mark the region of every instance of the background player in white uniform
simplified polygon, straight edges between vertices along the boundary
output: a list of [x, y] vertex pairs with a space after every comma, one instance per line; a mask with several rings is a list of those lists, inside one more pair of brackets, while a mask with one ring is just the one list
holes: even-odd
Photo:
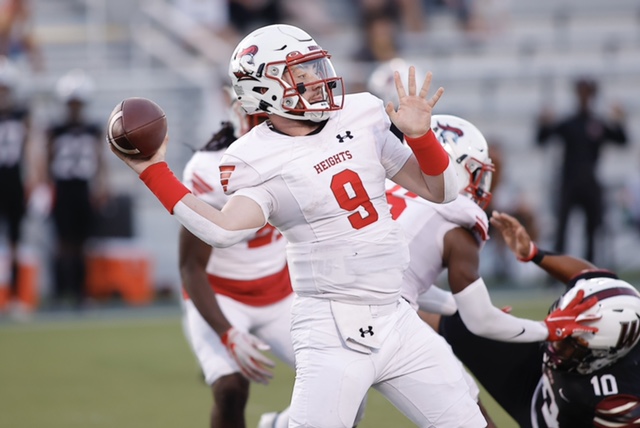
[[[339, 96], [344, 84], [334, 71], [328, 55], [305, 31], [284, 24], [259, 28], [240, 42], [231, 59], [230, 73], [238, 99], [249, 114], [266, 111], [271, 119], [240, 138], [228, 150], [220, 165], [222, 185], [232, 196], [220, 211], [197, 199], [178, 182], [163, 161], [166, 145], [149, 160], [130, 159], [116, 153], [134, 170], [171, 213], [195, 235], [217, 247], [233, 244], [250, 229], [264, 226], [267, 221], [279, 229], [287, 240], [287, 256], [296, 298], [292, 311], [292, 338], [296, 360], [296, 378], [290, 413], [290, 427], [352, 427], [359, 405], [370, 386], [374, 386], [418, 426], [457, 427], [481, 427], [487, 424], [469, 393], [461, 368], [443, 339], [418, 318], [417, 313], [399, 296], [403, 273], [409, 262], [408, 248], [400, 227], [392, 220], [385, 197], [385, 178], [390, 178], [416, 194], [436, 202], [449, 202], [457, 196], [455, 173], [447, 155], [430, 130], [431, 111], [444, 91], [442, 87], [428, 100], [431, 73], [418, 90], [413, 67], [410, 71], [407, 91], [396, 74], [399, 102], [397, 110], [390, 103], [384, 112], [381, 101], [368, 93]], [[406, 147], [389, 131], [390, 119], [406, 137]]]
[[[207, 384], [211, 386], [213, 401], [210, 423], [215, 428], [236, 428], [245, 426], [244, 412], [249, 394], [249, 380], [266, 383], [272, 375], [253, 360], [262, 361], [269, 366], [273, 364], [253, 348], [264, 349], [268, 346], [276, 356], [289, 366], [295, 366], [290, 336], [290, 313], [293, 297], [285, 254], [285, 241], [275, 228], [267, 224], [247, 239], [227, 248], [219, 248], [214, 250], [183, 227], [180, 232], [179, 247], [179, 260], [181, 276], [185, 290], [184, 313], [187, 337], [199, 362]], [[199, 199], [217, 208], [223, 207], [229, 197], [225, 195], [220, 184], [218, 164], [226, 149], [238, 136], [247, 132], [261, 115], [249, 117], [242, 112], [238, 103], [234, 100], [230, 110], [231, 121], [223, 123], [222, 127], [203, 148], [195, 153], [185, 167], [183, 182]], [[288, 423], [288, 409], [278, 414], [269, 415], [270, 427], [286, 427]], [[223, 338], [235, 335], [235, 348], [226, 348]]]
[[[555, 313], [546, 318], [545, 323], [515, 317], [493, 306], [486, 285], [478, 273], [480, 251], [488, 236], [488, 218], [483, 210], [491, 199], [490, 186], [494, 168], [488, 155], [488, 145], [481, 132], [467, 120], [451, 115], [433, 115], [431, 121], [432, 129], [457, 167], [461, 196], [449, 204], [434, 204], [424, 200], [392, 183], [388, 184], [387, 194], [393, 216], [402, 226], [409, 241], [411, 263], [404, 276], [403, 295], [413, 307], [426, 311], [451, 315], [457, 311], [465, 324], [474, 334], [496, 340], [515, 342], [534, 342], [548, 340], [554, 341], [561, 340], [575, 332], [591, 331], [576, 321], [579, 313]], [[444, 269], [447, 269], [449, 286], [454, 295], [447, 293], [432, 285]]]

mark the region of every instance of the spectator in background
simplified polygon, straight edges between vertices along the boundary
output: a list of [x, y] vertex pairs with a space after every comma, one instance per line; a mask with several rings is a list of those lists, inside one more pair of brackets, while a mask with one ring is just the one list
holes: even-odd
[[335, 22], [334, 18], [329, 12], [327, 2], [322, 2], [315, 0], [282, 0], [282, 9], [288, 23], [301, 27], [306, 28], [312, 33], [322, 35], [330, 35], [344, 30], [340, 23]]
[[102, 126], [91, 122], [85, 116], [85, 108], [93, 92], [93, 81], [81, 69], [73, 69], [58, 81], [56, 90], [61, 102], [65, 105], [66, 117], [48, 130], [48, 139], [47, 148], [50, 180], [54, 191], [53, 217], [57, 243], [57, 247], [54, 259], [54, 300], [60, 304], [69, 293], [75, 306], [80, 307], [85, 304], [85, 243], [90, 235], [95, 209], [106, 200], [106, 189], [103, 150], [105, 146]]
[[425, 30], [425, 18], [424, 20], [425, 11], [433, 1], [415, 0], [354, 0], [354, 5], [361, 15], [365, 15], [378, 11], [389, 11], [393, 10], [397, 14], [397, 18], [402, 30], [411, 33], [419, 33]]
[[6, 57], [0, 55], [0, 222], [6, 223], [8, 230], [8, 248], [10, 272], [9, 285], [9, 297], [11, 308], [19, 311], [23, 309], [17, 300], [18, 246], [21, 236], [20, 229], [25, 213], [25, 196], [27, 192], [25, 183], [26, 173], [32, 174], [36, 171], [32, 166], [33, 153], [30, 149], [30, 113], [28, 108], [17, 103], [15, 97], [15, 89], [18, 83], [19, 74], [13, 63]]
[[627, 178], [623, 186], [622, 191], [621, 200], [626, 220], [640, 233], [640, 171], [636, 170]]
[[279, 23], [284, 20], [285, 16], [283, 12], [282, 4], [280, 0], [228, 0], [230, 22], [238, 33], [245, 34], [265, 25]]
[[33, 71], [42, 71], [44, 67], [43, 56], [35, 36], [32, 15], [32, 11], [28, 0], [0, 0], [0, 55], [4, 55], [15, 60], [23, 54], [26, 55]]
[[399, 56], [400, 46], [399, 35], [401, 31], [400, 15], [398, 9], [393, 2], [387, 1], [377, 1], [361, 9], [360, 22], [362, 41], [359, 49], [354, 56], [355, 61], [382, 63], [393, 59]]
[[558, 137], [565, 148], [560, 180], [560, 188], [558, 204], [555, 250], [561, 253], [565, 252], [566, 227], [569, 216], [574, 208], [578, 208], [584, 212], [586, 219], [586, 239], [585, 258], [593, 262], [596, 256], [596, 241], [598, 232], [603, 220], [602, 186], [597, 176], [598, 163], [602, 146], [609, 141], [623, 145], [628, 141], [624, 125], [625, 114], [620, 106], [614, 104], [610, 120], [600, 117], [593, 109], [598, 90], [598, 83], [593, 78], [579, 78], [574, 83], [577, 106], [577, 110], [566, 118], [557, 121], [550, 109], [544, 109], [539, 116], [537, 127], [537, 143], [543, 146], [553, 137]]

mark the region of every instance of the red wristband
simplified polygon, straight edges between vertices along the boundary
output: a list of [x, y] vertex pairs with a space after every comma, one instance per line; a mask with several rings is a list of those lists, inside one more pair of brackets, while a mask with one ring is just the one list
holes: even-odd
[[168, 166], [166, 162], [158, 162], [148, 167], [141, 173], [139, 177], [158, 199], [168, 211], [172, 214], [175, 206], [184, 196], [190, 192], [175, 176]]
[[442, 174], [449, 165], [449, 157], [431, 129], [427, 133], [420, 137], [416, 138], [404, 137], [407, 143], [415, 155], [421, 169], [426, 175], [435, 176]]
[[530, 241], [530, 248], [529, 253], [526, 257], [522, 258], [521, 257], [517, 257], [518, 260], [522, 262], [528, 262], [533, 260], [538, 253], [538, 248], [533, 241]]
[[221, 343], [226, 346], [228, 346], [229, 332], [230, 332], [232, 328], [229, 328], [221, 337]]

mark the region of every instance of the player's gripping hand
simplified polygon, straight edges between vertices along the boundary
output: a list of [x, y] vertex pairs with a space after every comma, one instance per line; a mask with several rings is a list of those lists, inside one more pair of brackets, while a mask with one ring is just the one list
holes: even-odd
[[275, 366], [274, 362], [262, 354], [263, 351], [269, 350], [269, 346], [250, 333], [244, 332], [232, 327], [224, 333], [220, 340], [226, 347], [230, 355], [236, 362], [240, 368], [243, 375], [250, 380], [261, 383], [267, 384], [273, 376], [271, 369]]
[[583, 322], [593, 321], [600, 318], [600, 315], [583, 315], [581, 314], [598, 303], [598, 299], [594, 296], [583, 302], [584, 294], [584, 290], [579, 290], [575, 297], [564, 309], [558, 308], [548, 315], [545, 322], [549, 332], [547, 341], [557, 341], [565, 339], [575, 333], [595, 333], [599, 330], [595, 327], [591, 327], [580, 324]]

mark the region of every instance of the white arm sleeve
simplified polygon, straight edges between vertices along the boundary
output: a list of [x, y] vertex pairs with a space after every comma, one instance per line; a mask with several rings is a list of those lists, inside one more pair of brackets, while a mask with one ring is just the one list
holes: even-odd
[[445, 315], [453, 315], [457, 310], [456, 303], [452, 293], [442, 289], [432, 284], [427, 291], [418, 296], [417, 303], [420, 310], [427, 312]]
[[255, 234], [260, 228], [237, 230], [227, 230], [210, 221], [196, 212], [181, 201], [174, 207], [173, 214], [180, 223], [193, 234], [204, 242], [214, 247], [222, 248], [228, 247], [244, 240]]
[[446, 169], [442, 172], [444, 183], [444, 198], [443, 203], [447, 203], [452, 201], [456, 199], [459, 191], [457, 173], [456, 175], [454, 164], [454, 160], [450, 158], [449, 163]]
[[487, 289], [481, 277], [463, 290], [453, 295], [457, 305], [460, 316], [466, 327], [474, 334], [490, 339], [508, 342], [533, 342], [546, 340], [548, 336], [548, 330], [543, 322], [518, 318], [508, 314], [493, 306]]

